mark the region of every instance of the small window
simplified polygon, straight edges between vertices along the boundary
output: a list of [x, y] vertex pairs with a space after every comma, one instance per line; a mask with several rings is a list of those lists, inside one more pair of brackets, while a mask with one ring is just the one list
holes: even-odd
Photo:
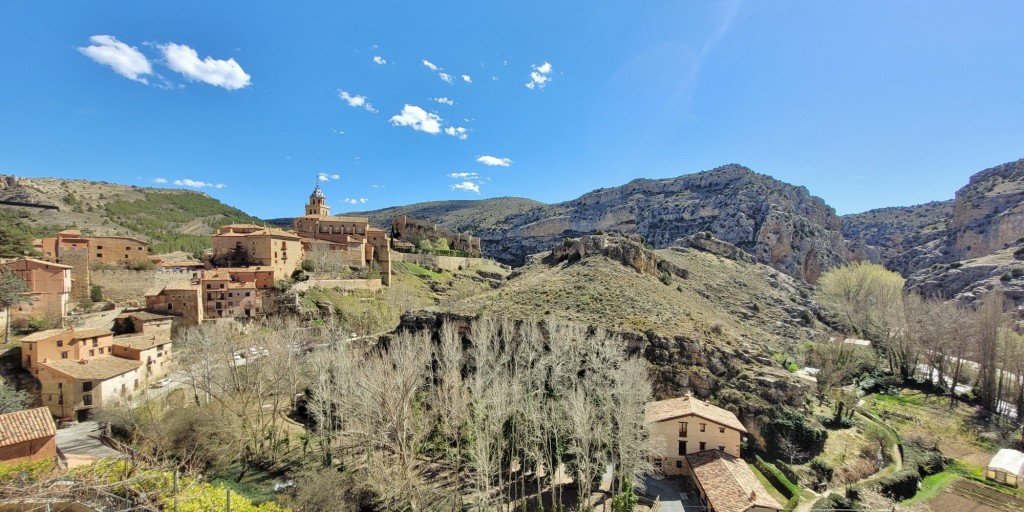
[[686, 455], [687, 446], [687, 442], [685, 441], [678, 441], [678, 455]]
[[98, 345], [98, 340], [99, 339], [95, 338], [90, 341], [92, 341], [92, 345], [93, 347], [97, 347]]
[[699, 445], [699, 450], [702, 451], [706, 450], [706, 442], [700, 442]]
[[676, 467], [677, 469], [681, 469], [682, 467], [682, 461], [680, 460], [676, 460]]
[[172, 303], [168, 303], [167, 308], [168, 311], [171, 311], [173, 309], [173, 305]]
[[144, 249], [142, 248], [144, 247], [141, 246], [137, 247], [137, 250], [141, 250], [140, 251]]
[[83, 400], [83, 404], [87, 406], [91, 406], [92, 404], [92, 395], [90, 394], [86, 394], [82, 396]]
[[56, 345], [58, 347], [62, 347], [63, 345], [63, 340], [57, 340]]
[[212, 284], [208, 283], [206, 285], [207, 290], [208, 289], [212, 289]]
[[[99, 245], [97, 245], [96, 249], [98, 250], [102, 250], [103, 248], [103, 246]], [[101, 255], [96, 255], [99, 256]]]
[[700, 425], [700, 432], [705, 432], [706, 430], [706, 424], [702, 423]]
[[252, 292], [245, 292], [245, 297], [249, 297], [251, 293]]
[[725, 427], [719, 427], [719, 432], [721, 433], [725, 433]]
[[105, 347], [100, 347], [99, 349], [99, 353], [100, 355], [104, 354], [104, 351]]
[[95, 355], [95, 351], [91, 349], [89, 351], [89, 356], [91, 357]]
[[98, 258], [103, 258], [103, 254], [101, 253], [97, 253], [96, 256]]
[[86, 381], [84, 382], [83, 383], [83, 389], [82, 387], [83, 392], [91, 392], [93, 388], [93, 383], [90, 381]]
[[660, 458], [655, 458], [653, 461], [653, 466], [658, 469], [662, 468], [662, 459]]
[[688, 423], [684, 422], [682, 422], [678, 425], [680, 425], [679, 432], [679, 437], [687, 437], [688, 427]]
[[61, 359], [68, 359], [68, 351], [64, 351], [62, 352], [61, 353]]
[[724, 452], [725, 450], [725, 446], [720, 445], [719, 447], [718, 445], [718, 450]]

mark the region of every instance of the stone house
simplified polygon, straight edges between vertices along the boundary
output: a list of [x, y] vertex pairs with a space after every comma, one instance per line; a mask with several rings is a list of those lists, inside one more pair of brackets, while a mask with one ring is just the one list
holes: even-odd
[[13, 464], [43, 460], [56, 460], [56, 431], [55, 424], [48, 408], [40, 407], [0, 415], [0, 463]]
[[743, 425], [733, 413], [688, 395], [683, 397], [647, 403], [645, 409], [645, 420], [650, 426], [652, 445], [651, 462], [666, 475], [686, 474], [684, 463], [686, 455], [707, 450], [718, 450], [736, 457], [740, 456], [741, 436], [747, 432]]
[[144, 334], [164, 337], [170, 339], [173, 320], [173, 316], [157, 314], [140, 310], [123, 312], [116, 317], [114, 321], [114, 331], [116, 335], [129, 334]]
[[87, 250], [89, 263], [93, 263], [128, 266], [149, 261], [148, 242], [133, 237], [113, 236], [83, 236], [80, 231], [71, 229], [59, 232], [55, 237], [39, 239], [33, 241], [34, 248], [41, 253], [44, 259], [59, 262], [61, 250]]
[[113, 341], [113, 333], [109, 331], [100, 329], [91, 329], [77, 330], [73, 328], [65, 329], [60, 328], [36, 332], [21, 338], [22, 367], [39, 378], [41, 365], [48, 362], [61, 360], [76, 361], [105, 356], [110, 354], [110, 348]]
[[[116, 357], [142, 362], [138, 376], [145, 385], [168, 374], [172, 359], [171, 355], [173, 344], [170, 338], [157, 334], [146, 335], [142, 334], [132, 335], [116, 336], [112, 345], [111, 352]], [[139, 389], [133, 384], [133, 391]]]
[[698, 499], [708, 512], [770, 512], [779, 511], [784, 508], [772, 497], [743, 460], [723, 451], [713, 449], [687, 455], [684, 464], [688, 474], [692, 477], [698, 492]]
[[698, 497], [705, 509], [711, 512], [765, 512], [782, 510], [782, 506], [775, 501], [740, 457], [742, 435], [748, 432], [733, 412], [731, 412], [688, 395], [682, 397], [650, 402], [645, 406], [645, 420], [650, 426], [652, 449], [650, 459], [655, 468], [666, 475], [691, 477], [698, 490]]
[[267, 267], [273, 271], [275, 280], [290, 279], [293, 272], [300, 268], [303, 255], [303, 249], [300, 237], [294, 233], [275, 228], [260, 226], [253, 224], [233, 224], [222, 226], [212, 238], [213, 248], [209, 258], [212, 265], [233, 267], [250, 266]]
[[385, 231], [369, 226], [369, 217], [349, 216], [331, 216], [329, 207], [322, 191], [317, 184], [309, 198], [309, 202], [305, 207], [305, 215], [293, 219], [293, 231], [302, 238], [303, 248], [309, 254], [322, 251], [346, 265], [356, 267], [365, 267], [376, 265], [381, 273], [385, 283], [389, 283], [391, 274], [391, 257], [390, 240]]
[[146, 310], [158, 314], [174, 317], [179, 326], [193, 326], [201, 324], [204, 320], [205, 302], [202, 297], [199, 285], [186, 281], [177, 283], [172, 283], [160, 288], [156, 288], [147, 292], [145, 296], [146, 304]]
[[24, 318], [44, 318], [57, 325], [61, 325], [67, 312], [72, 289], [72, 267], [31, 258], [20, 258], [1, 264], [24, 281], [28, 290], [25, 295], [29, 300], [11, 308], [11, 319]]
[[1014, 487], [1019, 487], [1021, 482], [1022, 475], [1024, 475], [1024, 453], [1011, 449], [1000, 449], [987, 466], [985, 473], [985, 479]]
[[482, 256], [481, 239], [468, 234], [455, 232], [442, 228], [435, 223], [410, 217], [406, 215], [399, 215], [392, 220], [392, 226], [393, 248], [401, 250], [413, 249], [419, 240], [427, 239], [434, 243], [441, 238], [445, 238], [448, 242], [449, 247], [454, 250], [463, 251], [468, 257], [478, 257]]
[[38, 377], [41, 384], [42, 403], [55, 415], [62, 418], [72, 416], [78, 421], [85, 421], [88, 417], [89, 412], [120, 398], [127, 398], [145, 384], [139, 371], [143, 364], [141, 361], [107, 355], [78, 360], [66, 359], [50, 360], [39, 365]]

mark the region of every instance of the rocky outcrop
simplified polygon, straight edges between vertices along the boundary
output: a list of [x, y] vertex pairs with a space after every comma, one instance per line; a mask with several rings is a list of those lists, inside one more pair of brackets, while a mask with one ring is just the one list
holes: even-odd
[[585, 235], [575, 239], [566, 239], [560, 244], [555, 245], [548, 258], [548, 263], [557, 263], [565, 261], [578, 261], [591, 256], [603, 256], [628, 266], [639, 272], [657, 276], [659, 261], [653, 250], [644, 246], [643, 238], [637, 235], [616, 235]]
[[983, 171], [971, 177], [968, 185], [957, 191], [952, 213], [950, 242], [957, 259], [969, 259], [987, 255], [1024, 240], [1024, 159]]
[[915, 272], [908, 277], [906, 284], [907, 288], [916, 291], [925, 297], [936, 297], [947, 300], [954, 300], [966, 304], [972, 304], [994, 290], [1000, 290], [1006, 298], [1019, 307], [1024, 305], [1024, 261], [1014, 256], [1015, 251], [1024, 255], [1024, 244], [1020, 247], [1012, 247], [981, 258], [945, 264], [937, 264]]
[[673, 248], [693, 248], [721, 256], [730, 259], [750, 263], [754, 262], [753, 257], [733, 244], [718, 239], [713, 237], [710, 232], [700, 233], [676, 240], [673, 245]]
[[738, 165], [729, 165], [708, 171], [676, 178], [656, 180], [640, 179], [619, 187], [597, 190], [565, 203], [541, 206], [526, 212], [511, 215], [501, 222], [509, 229], [477, 232], [483, 240], [484, 253], [501, 261], [521, 265], [529, 254], [542, 251], [564, 238], [605, 231], [616, 231], [639, 234], [653, 247], [666, 248], [681, 238], [710, 231], [715, 238], [730, 243], [748, 253], [757, 261], [770, 265], [790, 275], [812, 282], [825, 270], [843, 262], [846, 251], [840, 232], [842, 220], [821, 199], [810, 195], [806, 188], [786, 184]]

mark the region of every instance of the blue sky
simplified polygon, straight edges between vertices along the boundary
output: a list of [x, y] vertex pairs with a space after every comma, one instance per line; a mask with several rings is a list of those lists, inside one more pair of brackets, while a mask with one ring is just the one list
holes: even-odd
[[672, 177], [734, 162], [808, 189], [842, 213], [947, 199], [978, 170], [1024, 157], [1024, 46], [1019, 29], [1024, 3], [1013, 1], [974, 3], [933, 1], [511, 2], [153, 2], [2, 2], [0, 13], [0, 174], [89, 179], [150, 186], [194, 188], [265, 219], [298, 215], [319, 174], [333, 211], [360, 210], [431, 200], [521, 196], [554, 203], [637, 178]]

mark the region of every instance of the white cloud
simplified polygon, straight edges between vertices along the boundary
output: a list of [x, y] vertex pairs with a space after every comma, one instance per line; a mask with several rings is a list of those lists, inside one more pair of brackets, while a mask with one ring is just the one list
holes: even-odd
[[374, 184], [370, 186], [373, 188], [386, 188], [386, 185], [382, 185]]
[[379, 65], [383, 65], [387, 63], [386, 59], [380, 56], [374, 56], [373, 58], [373, 62]]
[[478, 173], [474, 172], [454, 172], [447, 175], [449, 178], [462, 179], [478, 179]]
[[530, 89], [539, 88], [543, 89], [551, 79], [550, 74], [552, 70], [552, 65], [546, 61], [540, 65], [532, 65], [533, 70], [530, 74], [530, 81], [525, 84], [526, 87]]
[[477, 162], [490, 166], [495, 166], [510, 167], [513, 163], [511, 159], [507, 158], [502, 158], [486, 155], [477, 158]]
[[438, 115], [428, 112], [417, 106], [406, 104], [399, 115], [396, 115], [390, 118], [390, 122], [396, 126], [407, 126], [413, 128], [414, 130], [434, 134], [440, 133], [442, 120]]
[[461, 140], [467, 140], [468, 136], [467, 129], [462, 127], [453, 127], [449, 126], [444, 129], [445, 133], [451, 136], [456, 137]]
[[330, 176], [332, 180], [339, 180], [341, 175], [335, 174], [330, 175]]
[[324, 172], [320, 172], [318, 175], [318, 181], [324, 181], [339, 180], [341, 175], [335, 174], [328, 174]]
[[160, 177], [157, 177], [152, 180], [154, 183], [163, 184], [168, 182], [168, 180], [164, 178]]
[[339, 90], [338, 97], [342, 100], [346, 102], [349, 106], [358, 108], [360, 107], [370, 112], [376, 113], [378, 111], [367, 101], [367, 97], [359, 95], [353, 95], [343, 90]]
[[433, 101], [451, 106], [454, 104], [454, 100], [450, 99], [446, 97], [439, 97], [437, 98], [433, 98]]
[[328, 176], [322, 173], [321, 172], [318, 176], [318, 180], [324, 182], [329, 181], [330, 179]]
[[98, 63], [109, 66], [117, 73], [127, 78], [148, 85], [148, 80], [141, 75], [153, 75], [151, 64], [148, 59], [136, 48], [119, 41], [115, 37], [108, 35], [95, 35], [89, 38], [92, 45], [78, 48], [79, 52]]
[[223, 184], [215, 184], [197, 180], [187, 179], [176, 179], [173, 183], [178, 186], [185, 186], [195, 188], [201, 188], [210, 187], [220, 189], [224, 188], [226, 186]]
[[461, 77], [465, 83], [472, 83], [472, 79], [470, 75], [463, 74]]
[[424, 59], [423, 61], [422, 59], [422, 64], [431, 70], [434, 71], [438, 70], [438, 67], [429, 61]]
[[356, 204], [364, 204], [369, 200], [366, 198], [343, 198], [342, 202], [355, 205]]
[[454, 79], [453, 79], [452, 75], [442, 72], [437, 75], [442, 79], [442, 80], [450, 84], [452, 84]]
[[193, 81], [198, 81], [230, 90], [241, 89], [251, 85], [251, 78], [233, 58], [225, 60], [215, 59], [209, 56], [200, 61], [197, 51], [188, 46], [170, 43], [158, 46], [163, 52], [167, 67], [183, 75]]
[[480, 189], [478, 184], [468, 181], [463, 181], [463, 182], [451, 185], [452, 190], [461, 190], [474, 192], [478, 194], [480, 193]]

